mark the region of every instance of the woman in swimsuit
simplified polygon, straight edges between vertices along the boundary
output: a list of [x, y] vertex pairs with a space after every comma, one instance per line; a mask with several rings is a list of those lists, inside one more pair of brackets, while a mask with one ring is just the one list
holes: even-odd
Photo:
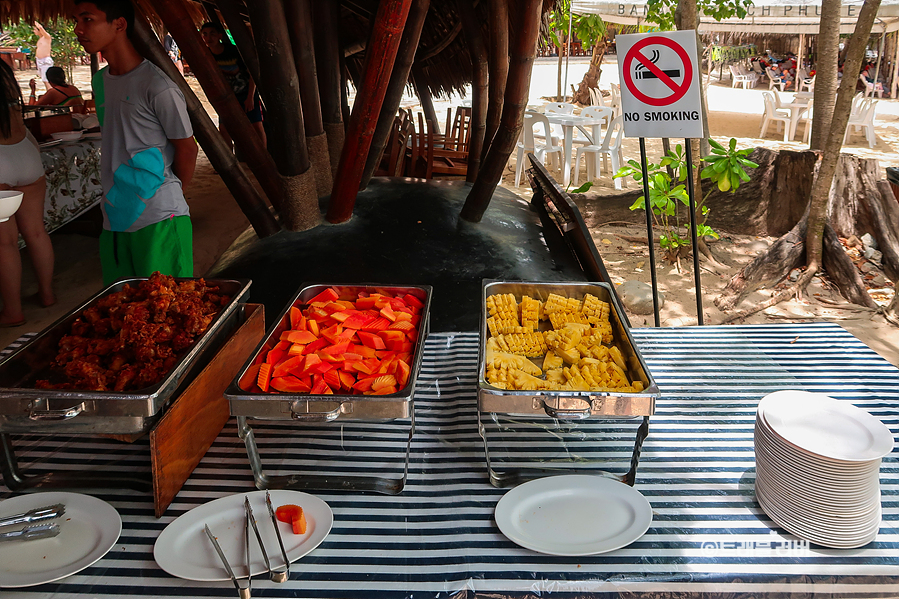
[[83, 105], [84, 101], [80, 92], [77, 87], [66, 83], [64, 69], [55, 66], [48, 69], [46, 74], [50, 89], [37, 100], [35, 96], [36, 90], [36, 79], [31, 79], [29, 83], [31, 90], [31, 95], [29, 99], [29, 105], [75, 106], [76, 105]]
[[0, 316], [0, 327], [20, 326], [25, 323], [21, 302], [21, 258], [18, 243], [19, 233], [24, 237], [37, 277], [39, 303], [46, 307], [54, 304], [56, 300], [52, 287], [54, 256], [52, 245], [43, 221], [46, 183], [37, 142], [24, 125], [21, 92], [12, 70], [5, 62], [0, 61], [0, 190], [16, 190], [24, 193], [21, 206], [12, 218], [0, 224], [0, 295], [4, 304]]

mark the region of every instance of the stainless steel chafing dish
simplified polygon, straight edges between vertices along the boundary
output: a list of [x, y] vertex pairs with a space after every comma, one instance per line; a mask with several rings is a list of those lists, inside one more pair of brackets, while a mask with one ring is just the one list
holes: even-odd
[[[631, 337], [628, 326], [619, 316], [622, 312], [617, 296], [606, 283], [574, 283], [508, 282], [486, 281], [482, 285], [479, 359], [479, 388], [478, 393], [479, 409], [484, 412], [515, 414], [543, 414], [560, 419], [579, 419], [591, 417], [631, 417], [652, 415], [659, 390]], [[567, 297], [582, 298], [589, 293], [610, 304], [610, 320], [614, 341], [621, 351], [627, 365], [628, 378], [643, 382], [644, 391], [636, 393], [601, 391], [578, 392], [568, 391], [509, 391], [492, 386], [486, 380], [485, 350], [488, 337], [486, 299], [489, 295], [512, 293], [519, 302], [523, 294], [544, 301], [552, 293]], [[540, 326], [550, 328], [548, 321]]]
[[[244, 441], [257, 488], [266, 489], [369, 491], [387, 494], [401, 493], [407, 479], [411, 446], [415, 425], [413, 402], [414, 388], [420, 370], [425, 341], [428, 335], [431, 286], [339, 285], [313, 285], [300, 290], [295, 298], [287, 305], [262, 343], [226, 391], [225, 395], [229, 400], [232, 415], [237, 416], [238, 433]], [[332, 286], [343, 299], [356, 299], [358, 292], [415, 295], [423, 304], [420, 323], [407, 385], [394, 394], [379, 396], [347, 395], [313, 395], [306, 393], [264, 393], [251, 391], [254, 381], [247, 373], [250, 367], [263, 361], [267, 353], [280, 339], [281, 334], [290, 328], [290, 307], [302, 308], [312, 297]], [[361, 421], [386, 421], [383, 426], [403, 430], [406, 439], [400, 475], [394, 470], [363, 476], [351, 476], [338, 471], [324, 471], [317, 467], [311, 472], [280, 474], [266, 473], [256, 440], [256, 434], [249, 423], [253, 421], [291, 421], [303, 424], [303, 428], [314, 434], [332, 426], [343, 428], [358, 426]], [[408, 424], [401, 420], [408, 418]]]
[[69, 331], [76, 317], [103, 297], [120, 290], [127, 284], [134, 285], [147, 278], [130, 278], [114, 283], [57, 321], [28, 343], [0, 363], [0, 432], [130, 434], [146, 432], [160, 416], [163, 408], [181, 386], [202, 364], [208, 349], [216, 346], [218, 341], [230, 334], [229, 324], [239, 305], [246, 303], [249, 296], [250, 281], [224, 280], [207, 280], [207, 284], [219, 287], [222, 294], [230, 296], [231, 300], [211, 322], [206, 332], [184, 352], [176, 365], [155, 385], [135, 392], [121, 393], [72, 390], [35, 389], [36, 380], [55, 377], [50, 365], [57, 355], [59, 339]]
[[[263, 342], [226, 391], [232, 415], [263, 420], [292, 420], [304, 422], [324, 422], [336, 420], [384, 420], [410, 417], [414, 385], [420, 369], [424, 343], [428, 333], [431, 286], [327, 285], [313, 285], [301, 289], [296, 296], [285, 308]], [[281, 334], [290, 329], [290, 307], [302, 308], [311, 298], [332, 286], [340, 295], [340, 299], [356, 299], [359, 292], [392, 294], [402, 293], [415, 295], [424, 305], [407, 385], [394, 394], [379, 396], [347, 395], [313, 395], [306, 393], [265, 393], [252, 391], [254, 381], [246, 374], [251, 366], [263, 362], [268, 352], [279, 342]]]

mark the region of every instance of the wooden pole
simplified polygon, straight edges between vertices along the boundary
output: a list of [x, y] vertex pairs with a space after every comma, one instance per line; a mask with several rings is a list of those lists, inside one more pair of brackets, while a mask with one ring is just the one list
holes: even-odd
[[240, 11], [237, 0], [218, 0], [217, 5], [224, 19], [250, 75], [257, 84], [260, 80], [260, 69], [258, 55], [255, 48], [253, 36]]
[[490, 16], [488, 24], [490, 32], [490, 40], [488, 56], [488, 94], [489, 100], [486, 121], [485, 144], [482, 152], [486, 155], [498, 129], [503, 108], [503, 100], [509, 68], [509, 27], [507, 6], [505, 0], [489, 0], [489, 6]]
[[893, 33], [896, 40], [896, 50], [893, 61], [891, 88], [890, 98], [897, 98], [897, 88], [899, 88], [899, 31]]
[[438, 134], [440, 133], [439, 126], [439, 122], [432, 99], [429, 88], [429, 81], [424, 69], [420, 64], [417, 63], [412, 66], [412, 79], [415, 90], [420, 102], [425, 118], [433, 123], [434, 127], [433, 131]]
[[331, 194], [333, 178], [329, 154], [328, 143], [324, 128], [316, 68], [312, 6], [310, 0], [294, 0], [285, 3], [285, 10], [289, 35], [298, 78], [307, 146], [314, 171], [317, 193], [319, 197]]
[[400, 42], [401, 36], [413, 0], [384, 0], [379, 4], [372, 30], [371, 39], [367, 49], [362, 84], [357, 92], [338, 169], [327, 216], [330, 223], [346, 222], [351, 216], [374, 132]]
[[154, 7], [181, 49], [211, 104], [234, 141], [246, 150], [247, 163], [271, 203], [280, 211], [282, 207], [283, 185], [274, 162], [247, 118], [244, 110], [194, 25], [184, 5], [184, 0], [157, 0]]
[[306, 144], [304, 119], [299, 93], [299, 83], [291, 46], [282, 0], [254, 0], [247, 5], [255, 35], [256, 48], [260, 63], [260, 80], [257, 84], [266, 103], [267, 113], [271, 122], [276, 124], [269, 129], [269, 142], [274, 160], [282, 177], [286, 195], [283, 203], [282, 216], [287, 228], [294, 231], [306, 230], [319, 225], [321, 218], [314, 177]]
[[97, 53], [90, 53], [90, 62], [91, 76], [95, 75], [99, 69], [99, 58]]
[[192, 90], [169, 57], [141, 14], [135, 21], [134, 42], [139, 52], [162, 70], [178, 86], [185, 98], [195, 136], [211, 164], [220, 175], [258, 236], [266, 237], [279, 231], [280, 227], [263, 199], [244, 172], [231, 151], [226, 145], [215, 125]]
[[536, 53], [536, 49], [539, 32], [542, 0], [523, 0], [516, 3], [519, 23], [514, 24], [515, 36], [510, 49], [510, 66], [506, 88], [505, 99], [500, 126], [460, 214], [463, 219], [472, 222], [480, 222], [488, 206], [511, 153], [517, 142], [527, 104], [531, 72]]
[[318, 82], [320, 105], [324, 129], [327, 135], [329, 157], [332, 173], [336, 173], [341, 151], [344, 144], [345, 132], [341, 98], [342, 72], [338, 30], [340, 7], [338, 2], [318, 2], [313, 5], [314, 36], [314, 47], [316, 59], [316, 74]]
[[420, 38], [421, 31], [430, 5], [430, 0], [413, 0], [403, 33], [396, 59], [380, 113], [365, 167], [360, 189], [365, 189], [380, 161], [389, 137], [391, 129], [404, 92]]
[[480, 167], [481, 155], [484, 144], [488, 103], [488, 70], [487, 53], [481, 33], [481, 24], [477, 16], [477, 8], [472, 0], [459, 0], [458, 8], [472, 64], [472, 112], [470, 124], [470, 141], [468, 151], [468, 164], [466, 176], [466, 181], [475, 182]]

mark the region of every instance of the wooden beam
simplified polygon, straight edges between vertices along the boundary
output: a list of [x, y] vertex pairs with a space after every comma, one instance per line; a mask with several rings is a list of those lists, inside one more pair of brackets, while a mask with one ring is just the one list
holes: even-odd
[[383, 0], [378, 6], [364, 68], [362, 84], [356, 95], [338, 168], [327, 216], [329, 223], [340, 223], [349, 220], [352, 213], [375, 128], [399, 46], [403, 29], [413, 0]]
[[488, 103], [488, 70], [487, 53], [481, 33], [481, 25], [476, 14], [476, 7], [473, 0], [458, 0], [457, 4], [472, 64], [472, 112], [470, 124], [470, 140], [468, 150], [468, 166], [465, 180], [472, 183], [476, 180], [481, 160], [481, 156], [485, 138]]
[[504, 96], [509, 67], [509, 19], [507, 7], [505, 0], [489, 0], [489, 15], [488, 24], [490, 35], [488, 57], [488, 98], [489, 96], [484, 148], [482, 152], [486, 155], [498, 129], [502, 113]]
[[430, 4], [430, 0], [413, 0], [402, 36], [396, 59], [374, 133], [372, 145], [367, 158], [360, 188], [365, 189], [380, 161], [388, 140], [408, 79]]
[[202, 40], [184, 4], [185, 0], [157, 0], [154, 7], [175, 39], [213, 107], [232, 138], [237, 144], [246, 149], [247, 163], [272, 204], [280, 211], [284, 191], [275, 163], [247, 118], [244, 110], [224, 76], [210, 51]]
[[287, 177], [296, 176], [306, 172], [310, 165], [305, 139], [304, 117], [299, 95], [299, 84], [289, 36], [284, 8], [280, 0], [254, 0], [247, 6], [255, 33], [256, 48], [260, 63], [260, 80], [256, 82], [261, 94], [266, 100], [267, 115], [276, 126], [270, 128], [269, 136], [272, 155], [281, 175]]
[[317, 2], [312, 5], [315, 27], [313, 33], [320, 106], [324, 130], [327, 134], [329, 158], [333, 176], [336, 172], [344, 142], [345, 133], [341, 99], [342, 71], [338, 29], [340, 7], [338, 2]]
[[134, 43], [140, 53], [157, 66], [178, 86], [185, 98], [195, 136], [210, 162], [221, 177], [256, 233], [261, 238], [274, 234], [281, 229], [265, 202], [244, 172], [231, 151], [226, 145], [215, 125], [192, 90], [166, 52], [144, 18], [140, 14], [135, 20]]
[[224, 19], [250, 75], [257, 84], [261, 79], [258, 55], [256, 51], [253, 36], [240, 11], [241, 4], [236, 0], [218, 0], [217, 5]]
[[542, 0], [523, 0], [515, 4], [521, 22], [516, 24], [516, 31], [510, 51], [510, 67], [507, 81], [505, 98], [500, 127], [483, 162], [477, 178], [473, 185], [460, 214], [463, 219], [472, 222], [480, 222], [488, 206], [511, 153], [517, 142], [527, 105], [531, 73], [535, 57], [541, 17]]
[[412, 66], [412, 79], [414, 88], [418, 96], [426, 119], [432, 122], [436, 134], [440, 134], [439, 125], [439, 120], [436, 113], [429, 87], [429, 81], [424, 69], [417, 63]]

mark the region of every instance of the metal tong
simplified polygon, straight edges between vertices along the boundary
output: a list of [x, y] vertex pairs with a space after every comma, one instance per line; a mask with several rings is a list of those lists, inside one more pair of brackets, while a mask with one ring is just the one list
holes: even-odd
[[60, 527], [56, 524], [42, 524], [40, 525], [26, 527], [20, 530], [0, 533], [0, 542], [20, 540], [24, 541], [55, 537], [60, 534]]
[[263, 559], [269, 573], [270, 580], [277, 583], [282, 583], [289, 579], [289, 561], [286, 554], [280, 534], [274, 510], [272, 506], [270, 495], [267, 490], [266, 495], [266, 504], [275, 529], [284, 563], [283, 569], [273, 569], [267, 554], [267, 550], [257, 525], [253, 510], [248, 497], [245, 497], [245, 509], [247, 513], [247, 517], [255, 533], [256, 538], [263, 556]]
[[65, 514], [65, 507], [62, 503], [49, 506], [36, 508], [24, 513], [0, 518], [0, 527], [12, 526], [22, 524], [31, 524], [60, 517]]
[[245, 534], [246, 544], [247, 582], [246, 587], [241, 586], [241, 585], [216, 538], [207, 525], [204, 525], [206, 534], [211, 541], [224, 566], [224, 567], [237, 591], [240, 599], [250, 599], [251, 595], [252, 575], [250, 560], [249, 516], [247, 518]]

